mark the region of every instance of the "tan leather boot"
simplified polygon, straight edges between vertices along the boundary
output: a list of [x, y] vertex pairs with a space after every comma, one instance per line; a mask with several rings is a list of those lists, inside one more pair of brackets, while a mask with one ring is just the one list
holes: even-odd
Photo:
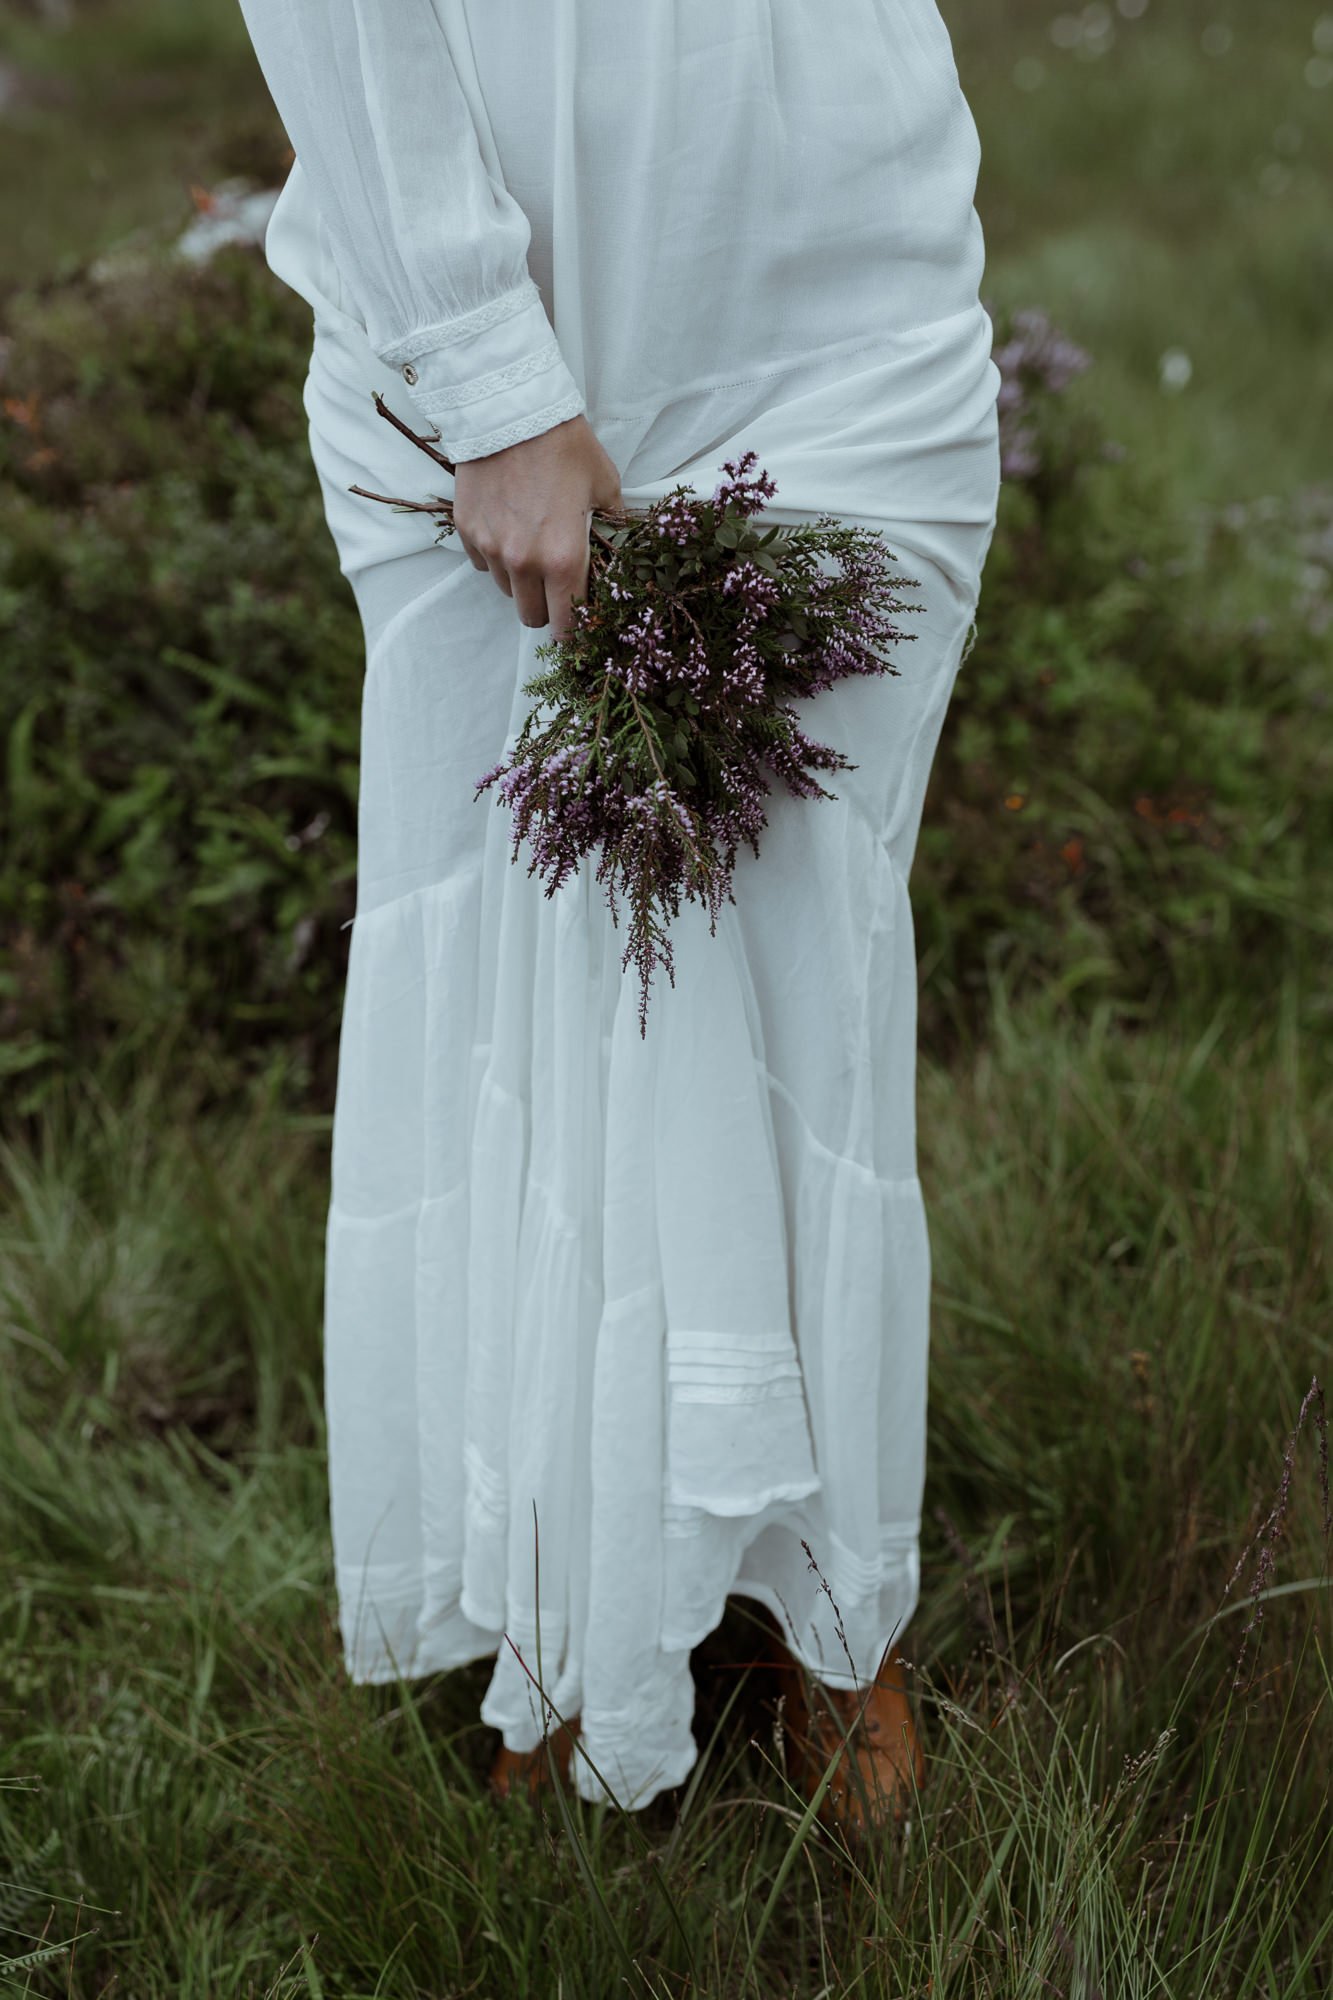
[[566, 1725], [559, 1725], [532, 1752], [520, 1753], [511, 1751], [502, 1743], [492, 1766], [489, 1779], [490, 1791], [498, 1798], [507, 1797], [516, 1787], [525, 1786], [530, 1797], [535, 1798], [550, 1782], [552, 1757], [564, 1781], [568, 1778], [574, 1740], [579, 1734], [579, 1720], [576, 1716]]
[[[912, 1774], [919, 1788], [924, 1779], [924, 1759], [910, 1706], [902, 1657], [895, 1646], [887, 1652], [875, 1681], [855, 1691], [830, 1688], [810, 1677], [810, 1699], [807, 1703], [801, 1670], [788, 1654], [778, 1661], [780, 1688], [786, 1696], [784, 1723], [788, 1768], [799, 1773], [807, 1799], [811, 1798], [836, 1750], [841, 1753], [818, 1813], [820, 1821], [858, 1839], [885, 1823], [900, 1824], [912, 1806]], [[849, 1768], [861, 1780], [859, 1785], [849, 1776]]]

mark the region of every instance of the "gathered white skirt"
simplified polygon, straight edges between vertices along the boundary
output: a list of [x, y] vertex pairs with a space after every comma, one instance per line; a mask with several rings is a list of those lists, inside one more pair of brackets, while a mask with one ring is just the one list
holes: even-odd
[[[882, 529], [919, 604], [893, 657], [902, 676], [847, 681], [800, 706], [806, 727], [859, 766], [824, 779], [837, 800], [796, 800], [775, 784], [758, 859], [743, 848], [715, 936], [693, 902], [675, 922], [676, 985], [656, 973], [641, 1039], [637, 973], [587, 867], [553, 896], [512, 857], [509, 812], [474, 786], [515, 743], [545, 638], [427, 517], [402, 516], [346, 490], [450, 495], [453, 483], [374, 412], [373, 389], [418, 430], [431, 428], [368, 346], [363, 329], [308, 277], [317, 317], [305, 404], [330, 527], [366, 627], [358, 886], [340, 1045], [326, 1257], [325, 1374], [332, 1531], [345, 1666], [361, 1684], [422, 1675], [494, 1655], [482, 1716], [518, 1752], [539, 1742], [538, 1622], [543, 1685], [622, 1804], [637, 1809], [686, 1777], [696, 1758], [689, 1650], [720, 1622], [729, 1592], [766, 1604], [815, 1675], [843, 1688], [870, 1677], [918, 1602], [931, 1256], [915, 1156], [916, 965], [908, 881], [930, 766], [972, 624], [998, 496], [999, 456], [990, 321], [976, 312], [656, 410], [592, 424], [621, 471], [626, 504], [639, 507], [684, 479], [705, 495], [748, 445], [779, 486], [770, 519], [834, 514]], [[588, 1764], [574, 1760], [580, 1795], [604, 1796]]]

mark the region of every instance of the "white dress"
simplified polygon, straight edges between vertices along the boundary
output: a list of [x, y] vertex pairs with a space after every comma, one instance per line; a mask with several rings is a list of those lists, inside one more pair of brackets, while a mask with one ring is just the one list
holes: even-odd
[[[326, 1260], [325, 1381], [335, 1573], [348, 1674], [366, 1684], [496, 1656], [481, 1715], [518, 1751], [539, 1741], [537, 1622], [544, 1686], [620, 1802], [637, 1809], [685, 1777], [696, 1759], [689, 1654], [737, 1592], [767, 1604], [813, 1671], [834, 1686], [868, 1678], [917, 1605], [931, 1260], [915, 1150], [916, 967], [908, 881], [929, 770], [975, 612], [1000, 484], [996, 390], [974, 194], [980, 147], [933, 0], [242, 0], [256, 48], [297, 156], [266, 238], [271, 267], [313, 305], [315, 338], [304, 398], [331, 531], [366, 625], [358, 884], [340, 1048]], [[881, 529], [915, 588], [894, 677], [845, 682], [802, 705], [804, 726], [858, 761], [828, 781], [837, 801], [797, 801], [775, 784], [758, 860], [743, 849], [715, 937], [696, 903], [675, 921], [676, 985], [657, 973], [640, 1039], [637, 975], [587, 868], [553, 897], [511, 857], [508, 813], [474, 786], [516, 740], [542, 633], [431, 524], [347, 493], [450, 494], [451, 481], [374, 413], [372, 390], [458, 461], [489, 454], [585, 411], [637, 507], [684, 481], [705, 495], [747, 446], [776, 481], [775, 521], [831, 513]], [[604, 1796], [591, 1765], [575, 1759], [581, 1795]]]

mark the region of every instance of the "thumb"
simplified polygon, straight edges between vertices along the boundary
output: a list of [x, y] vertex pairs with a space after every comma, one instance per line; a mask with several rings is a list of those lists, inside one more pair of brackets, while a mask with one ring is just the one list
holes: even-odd
[[605, 454], [605, 464], [602, 475], [595, 484], [592, 495], [595, 508], [608, 512], [623, 512], [622, 490], [619, 470], [609, 456]]

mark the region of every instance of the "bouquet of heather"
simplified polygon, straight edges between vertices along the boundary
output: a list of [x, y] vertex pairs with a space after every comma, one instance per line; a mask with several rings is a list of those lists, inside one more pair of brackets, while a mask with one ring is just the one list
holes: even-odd
[[[508, 758], [477, 782], [476, 797], [493, 785], [514, 818], [513, 860], [527, 837], [550, 897], [595, 849], [614, 925], [619, 894], [628, 902], [631, 922], [621, 970], [633, 959], [640, 975], [639, 1025], [643, 1037], [652, 969], [661, 961], [674, 987], [673, 953], [665, 918], [679, 915], [681, 893], [707, 906], [713, 935], [742, 840], [757, 857], [770, 771], [796, 796], [832, 798], [810, 772], [857, 768], [838, 752], [806, 737], [790, 704], [851, 675], [898, 674], [878, 649], [910, 637], [889, 622], [894, 614], [925, 609], [898, 600], [888, 568], [894, 559], [876, 531], [843, 525], [831, 514], [794, 527], [759, 527], [753, 519], [777, 491], [751, 451], [724, 466], [727, 477], [706, 501], [682, 485], [641, 513], [592, 515], [587, 595], [574, 604], [568, 635], [537, 650], [552, 666], [523, 687], [536, 701]], [[353, 487], [368, 498], [442, 518], [442, 537], [453, 532], [450, 501], [400, 501]], [[375, 398], [378, 411], [447, 469], [454, 467]]]

